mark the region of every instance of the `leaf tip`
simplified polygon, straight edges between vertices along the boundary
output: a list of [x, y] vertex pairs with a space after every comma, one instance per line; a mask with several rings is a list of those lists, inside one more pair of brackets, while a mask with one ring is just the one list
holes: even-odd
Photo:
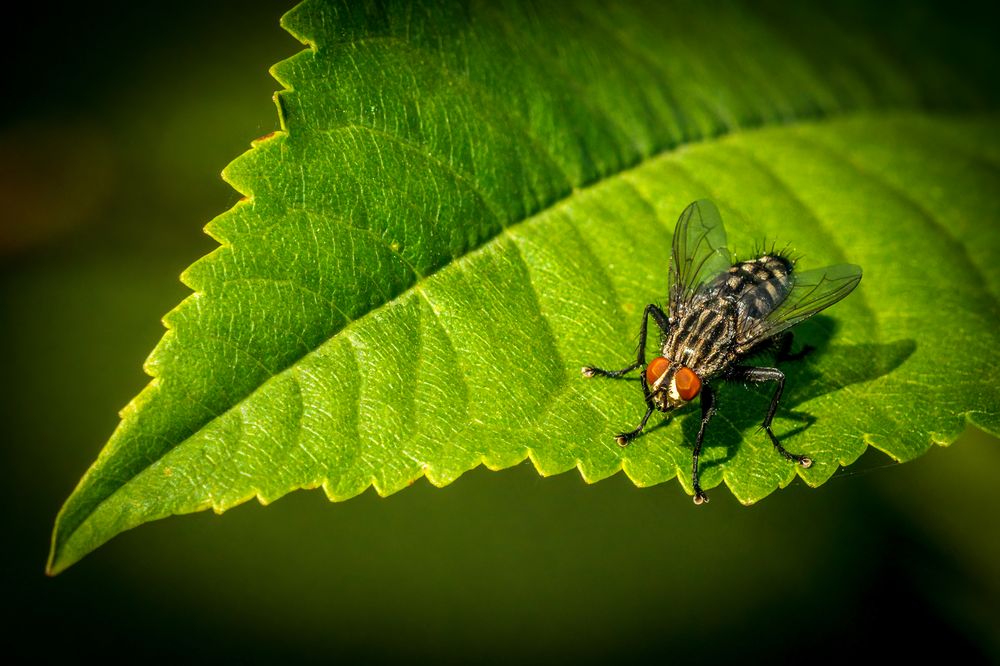
[[69, 565], [61, 562], [57, 562], [55, 558], [55, 554], [53, 551], [50, 555], [45, 567], [45, 575], [50, 578], [53, 578], [63, 572]]
[[62, 511], [56, 520], [51, 539], [50, 548], [46, 563], [44, 572], [47, 577], [53, 578], [62, 572], [80, 558], [66, 558], [64, 549], [62, 547], [64, 541], [62, 535]]
[[55, 577], [61, 571], [55, 567], [55, 555], [54, 551], [50, 551], [45, 565], [44, 572], [47, 577]]

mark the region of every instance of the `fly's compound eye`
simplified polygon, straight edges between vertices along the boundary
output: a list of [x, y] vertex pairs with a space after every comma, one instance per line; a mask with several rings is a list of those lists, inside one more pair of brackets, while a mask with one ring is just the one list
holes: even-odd
[[696, 397], [700, 391], [701, 387], [701, 380], [695, 372], [685, 367], [678, 370], [675, 376], [675, 384], [678, 393], [683, 400], [689, 401]]
[[648, 384], [651, 385], [655, 384], [667, 371], [670, 365], [670, 361], [662, 356], [653, 359], [648, 365], [645, 372]]

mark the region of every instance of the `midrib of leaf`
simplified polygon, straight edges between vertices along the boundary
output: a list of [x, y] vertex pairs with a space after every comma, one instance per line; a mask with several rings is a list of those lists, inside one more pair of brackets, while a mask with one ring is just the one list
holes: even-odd
[[[363, 131], [377, 133], [384, 138], [405, 146], [412, 151], [421, 155], [454, 177], [456, 182], [470, 189], [501, 222], [501, 229], [494, 235], [481, 238], [478, 244], [469, 248], [465, 254], [457, 256], [425, 272], [421, 272], [396, 250], [386, 244], [410, 269], [412, 278], [408, 285], [398, 292], [387, 292], [385, 301], [376, 308], [352, 317], [344, 312], [346, 324], [338, 329], [332, 329], [328, 336], [317, 344], [308, 344], [303, 339], [302, 352], [274, 371], [262, 359], [253, 359], [271, 376], [244, 394], [236, 396], [228, 408], [218, 413], [206, 406], [206, 418], [193, 428], [193, 433], [199, 432], [228, 413], [242, 407], [246, 400], [263, 388], [277, 382], [325, 342], [340, 334], [349, 335], [351, 325], [356, 321], [373, 315], [379, 310], [406, 298], [413, 292], [423, 294], [419, 288], [422, 278], [439, 272], [442, 268], [454, 265], [461, 267], [463, 261], [470, 252], [479, 251], [485, 246], [511, 238], [511, 230], [515, 227], [528, 223], [573, 200], [578, 195], [585, 194], [588, 189], [617, 177], [627, 176], [628, 173], [660, 158], [683, 146], [700, 143], [703, 138], [686, 136], [679, 140], [666, 141], [658, 146], [649, 154], [641, 155], [621, 169], [596, 174], [589, 180], [584, 180], [582, 186], [568, 189], [563, 195], [522, 217], [504, 221], [504, 217], [496, 212], [500, 207], [492, 198], [475, 186], [475, 177], [451, 166], [442, 156], [430, 156], [421, 149], [428, 147], [407, 141], [402, 137], [385, 132], [377, 128], [355, 124], [342, 127], [324, 128], [320, 132], [334, 132], [353, 127]], [[123, 489], [140, 474], [172, 450], [191, 440], [190, 435], [164, 449], [160, 455], [132, 473], [109, 494], [104, 497], [86, 513], [82, 514], [74, 526], [65, 528], [70, 536], [93, 512]], [[722, 115], [717, 116], [722, 122], [723, 134], [740, 134], [750, 128], [776, 121], [774, 116], [769, 120], [762, 115], [745, 120], [739, 127], [723, 119]], [[521, 126], [525, 136], [534, 146], [544, 148], [544, 144], [535, 137], [530, 127]], [[814, 115], [803, 113], [799, 117], [831, 117], [836, 115], [813, 109]], [[385, 243], [371, 230], [347, 224], [345, 220], [339, 220], [351, 228], [364, 232]], [[284, 141], [288, 131], [282, 118], [282, 133], [270, 140], [277, 142]], [[443, 68], [442, 72], [464, 85], [463, 79]], [[303, 208], [308, 215], [330, 217], [325, 214]], [[302, 290], [302, 285], [289, 282], [289, 286]], [[238, 348], [241, 354], [251, 354], [246, 349]], [[482, 95], [484, 91], [475, 88], [475, 95]], [[387, 490], [374, 483], [379, 492]], [[554, 166], [558, 162], [550, 156], [550, 160]], [[197, 290], [193, 298], [203, 292]], [[231, 344], [223, 339], [219, 339], [224, 344]], [[530, 449], [526, 449], [526, 455], [530, 455]], [[787, 122], [787, 117], [778, 119]], [[601, 113], [610, 120], [611, 116]], [[337, 304], [331, 303], [332, 307], [337, 308]], [[224, 247], [228, 241], [222, 240]], [[516, 116], [507, 116], [512, 119]]]

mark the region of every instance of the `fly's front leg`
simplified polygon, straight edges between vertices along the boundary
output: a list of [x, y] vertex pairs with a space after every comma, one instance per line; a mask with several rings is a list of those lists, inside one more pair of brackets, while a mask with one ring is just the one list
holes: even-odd
[[[617, 378], [640, 367], [645, 365], [645, 352], [648, 319], [650, 315], [665, 335], [669, 325], [667, 317], [661, 309], [654, 304], [648, 304], [645, 308], [640, 329], [639, 342], [636, 361], [632, 364], [620, 370], [610, 371], [592, 366], [585, 366], [580, 369], [584, 377], [602, 376], [612, 378]], [[648, 386], [643, 392], [648, 394]]]
[[783, 391], [785, 376], [778, 368], [737, 366], [726, 378], [735, 381], [748, 381], [758, 383], [769, 381], [777, 381], [777, 386], [762, 426], [777, 451], [787, 459], [799, 463], [803, 468], [808, 468], [812, 465], [812, 461], [808, 456], [789, 453], [779, 442], [772, 430], [771, 424], [776, 411]]
[[[632, 431], [620, 433], [615, 436], [615, 441], [619, 446], [624, 447], [628, 445], [632, 439], [636, 437], [642, 432], [655, 408], [652, 400], [652, 396], [648, 386], [648, 381], [645, 372], [640, 372], [640, 382], [647, 408], [638, 426]], [[642, 335], [639, 354], [644, 366], [644, 353], [643, 344], [645, 340], [645, 316], [644, 318]]]
[[[641, 325], [636, 362], [621, 370], [609, 371], [590, 366], [584, 366], [581, 370], [585, 377], [602, 376], [613, 378], [617, 378], [637, 368], [645, 366], [645, 349], [647, 340], [648, 322], [650, 315], [665, 336], [669, 326], [668, 319], [664, 312], [655, 304], [648, 304], [644, 311]], [[615, 439], [619, 446], [625, 446], [642, 432], [655, 408], [652, 399], [645, 372], [641, 372], [640, 381], [647, 409], [638, 427], [631, 431], [617, 434]]]
[[592, 366], [582, 366], [581, 371], [584, 377], [602, 376], [612, 378], [618, 378], [639, 367], [645, 362], [637, 359], [636, 362], [620, 370], [610, 371]]
[[693, 453], [692, 474], [692, 481], [694, 493], [693, 501], [697, 506], [708, 502], [708, 497], [700, 487], [698, 470], [700, 453], [707, 425], [717, 410], [714, 393], [709, 385], [703, 385], [701, 392], [701, 398], [702, 418]]
[[615, 436], [616, 443], [622, 447], [627, 446], [631, 440], [638, 436], [644, 428], [647, 422], [654, 410], [654, 407], [651, 400], [648, 396], [648, 387], [644, 387], [647, 393], [647, 409], [638, 427], [631, 431], [622, 433]]

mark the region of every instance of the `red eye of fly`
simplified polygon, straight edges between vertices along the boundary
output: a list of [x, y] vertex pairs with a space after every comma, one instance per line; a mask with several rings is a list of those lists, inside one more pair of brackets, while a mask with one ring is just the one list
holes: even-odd
[[670, 364], [669, 360], [663, 357], [655, 357], [648, 365], [646, 369], [646, 376], [648, 384], [653, 385], [668, 370]]
[[683, 400], [689, 401], [696, 397], [700, 391], [701, 385], [700, 379], [696, 373], [687, 367], [679, 369], [675, 376], [675, 383], [678, 393]]

